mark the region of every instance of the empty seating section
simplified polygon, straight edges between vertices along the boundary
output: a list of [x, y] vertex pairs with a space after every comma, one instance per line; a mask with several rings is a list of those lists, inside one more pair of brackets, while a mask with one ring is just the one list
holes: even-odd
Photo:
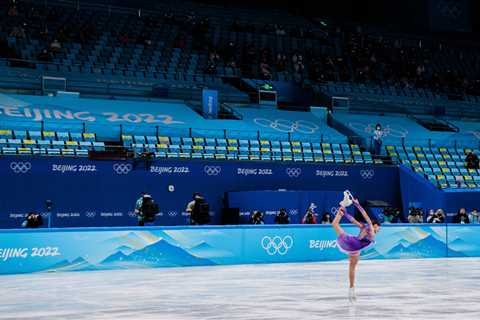
[[[394, 112], [403, 113], [407, 110], [412, 114], [432, 114], [435, 110], [435, 106], [441, 107], [447, 116], [457, 116], [461, 114], [465, 117], [480, 117], [480, 108], [472, 108], [472, 106], [480, 106], [480, 97], [467, 95], [461, 99], [450, 100], [449, 95], [445, 94], [435, 93], [427, 89], [421, 88], [402, 88], [388, 84], [361, 84], [346, 82], [330, 82], [314, 86], [314, 91], [333, 97], [345, 97], [349, 99], [348, 104], [349, 109], [355, 111], [383, 112], [394, 113]], [[347, 102], [338, 98], [337, 106], [346, 106]]]
[[97, 141], [95, 133], [80, 132], [52, 131], [15, 130], [3, 129], [0, 132], [0, 154], [7, 155], [35, 155], [58, 156], [74, 156], [81, 157], [88, 156], [88, 152], [92, 150], [101, 151], [105, 151], [105, 143]]
[[148, 152], [154, 153], [156, 158], [214, 159], [239, 160], [293, 161], [312, 162], [351, 163], [374, 163], [369, 152], [362, 152], [359, 146], [354, 144], [346, 144], [311, 142], [240, 139], [230, 137], [224, 138], [187, 137], [169, 136], [151, 136], [123, 135], [122, 140], [125, 147], [130, 148], [137, 154]]
[[467, 154], [472, 151], [479, 151], [467, 148], [438, 147], [406, 146], [398, 146], [388, 145], [386, 148], [387, 154], [427, 179], [440, 188], [475, 188], [480, 187], [480, 170], [466, 168], [464, 160]]

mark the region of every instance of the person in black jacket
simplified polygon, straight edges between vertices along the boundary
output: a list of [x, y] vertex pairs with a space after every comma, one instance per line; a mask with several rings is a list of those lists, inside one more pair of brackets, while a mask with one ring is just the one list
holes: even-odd
[[453, 223], [462, 224], [469, 224], [470, 222], [470, 221], [465, 208], [460, 208], [458, 211], [457, 215], [453, 217]]
[[43, 225], [43, 219], [41, 214], [34, 212], [29, 212], [27, 215], [25, 220], [22, 224], [23, 227], [28, 228], [37, 228]]
[[466, 168], [471, 169], [479, 169], [479, 166], [480, 162], [478, 157], [475, 153], [471, 152], [469, 152], [465, 159]]
[[274, 220], [275, 224], [289, 224], [290, 222], [289, 216], [284, 208], [282, 208], [277, 215], [276, 215]]
[[264, 224], [264, 222], [263, 215], [261, 211], [255, 210], [251, 216], [249, 222], [249, 224]]

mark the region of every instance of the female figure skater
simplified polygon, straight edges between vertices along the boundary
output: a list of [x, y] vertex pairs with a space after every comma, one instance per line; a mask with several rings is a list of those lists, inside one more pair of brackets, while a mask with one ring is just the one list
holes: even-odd
[[[380, 223], [372, 221], [364, 209], [359, 203], [358, 199], [353, 198], [349, 191], [344, 191], [344, 200], [340, 203], [340, 207], [337, 214], [333, 220], [332, 225], [337, 235], [337, 243], [339, 250], [349, 255], [349, 300], [353, 303], [356, 299], [354, 288], [356, 267], [360, 257], [360, 251], [374, 244], [374, 238], [380, 227]], [[352, 223], [360, 228], [360, 232], [358, 236], [354, 236], [346, 233], [340, 225], [340, 219], [344, 216]], [[366, 225], [358, 221], [346, 212], [346, 208], [353, 203], [360, 212], [366, 221]]]

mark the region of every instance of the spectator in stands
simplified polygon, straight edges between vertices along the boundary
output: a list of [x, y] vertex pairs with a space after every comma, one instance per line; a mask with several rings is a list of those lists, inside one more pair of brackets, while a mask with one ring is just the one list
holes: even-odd
[[25, 220], [22, 224], [22, 227], [27, 228], [37, 228], [43, 225], [43, 219], [41, 214], [35, 212], [31, 212], [29, 213], [28, 213]]
[[466, 168], [471, 169], [479, 169], [479, 166], [480, 162], [478, 157], [475, 153], [471, 152], [469, 152], [465, 158]]
[[269, 65], [265, 62], [261, 62], [263, 63], [260, 63], [260, 74], [262, 79], [265, 80], [270, 80], [272, 76], [271, 73]]
[[455, 215], [452, 222], [458, 224], [469, 224], [470, 222], [470, 221], [465, 208], [460, 208], [458, 211], [456, 217]]
[[333, 220], [329, 212], [325, 212], [322, 216], [320, 223], [321, 224], [331, 224]]
[[25, 39], [26, 37], [25, 31], [22, 25], [18, 25], [14, 27], [10, 33], [10, 37], [14, 37], [18, 39]]
[[49, 49], [43, 49], [39, 55], [37, 56], [37, 60], [41, 61], [42, 62], [50, 62], [51, 60], [51, 56], [49, 51], [47, 50]]
[[283, 208], [281, 209], [280, 209], [279, 213], [275, 216], [274, 221], [275, 224], [288, 224], [290, 223], [290, 219], [285, 209]]
[[445, 221], [445, 215], [443, 209], [436, 209], [438, 210], [434, 212], [433, 208], [429, 210], [429, 214], [427, 217], [427, 223], [444, 223]]
[[17, 17], [18, 15], [18, 10], [15, 2], [12, 2], [11, 6], [9, 7], [8, 14], [9, 17]]
[[373, 148], [372, 153], [375, 155], [381, 155], [382, 141], [383, 132], [381, 124], [377, 123], [373, 134]]
[[205, 199], [199, 192], [195, 192], [192, 197], [192, 201], [189, 202], [187, 206], [186, 211], [190, 216], [190, 225], [201, 225], [206, 224], [210, 222], [209, 206]]
[[264, 224], [264, 222], [263, 215], [261, 211], [255, 210], [252, 215], [251, 215], [249, 220], [249, 224]]
[[474, 208], [469, 215], [469, 220], [471, 224], [478, 224], [480, 223], [480, 219], [478, 211], [476, 208]]
[[286, 67], [287, 59], [285, 54], [278, 53], [276, 59], [276, 71], [278, 72], [282, 72], [286, 70]]
[[304, 224], [317, 224], [317, 219], [315, 214], [314, 213], [313, 209], [310, 207], [309, 206], [306, 213], [302, 219], [301, 223]]
[[59, 39], [55, 39], [51, 42], [50, 47], [51, 52], [56, 53], [60, 52], [61, 48], [61, 43], [57, 40]]

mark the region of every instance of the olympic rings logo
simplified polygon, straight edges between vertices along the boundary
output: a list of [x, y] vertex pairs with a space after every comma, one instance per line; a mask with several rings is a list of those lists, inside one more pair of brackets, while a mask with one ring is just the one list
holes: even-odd
[[298, 178], [301, 174], [302, 171], [301, 168], [286, 168], [286, 174], [291, 178]]
[[138, 215], [133, 211], [128, 211], [128, 216], [131, 217], [135, 217]]
[[[397, 138], [405, 138], [407, 137], [409, 132], [407, 129], [400, 127], [396, 128], [393, 128], [389, 125], [387, 125], [382, 128], [382, 133], [383, 137], [392, 136], [390, 137]], [[376, 124], [370, 123], [369, 124], [361, 123], [353, 122], [355, 123], [349, 123], [349, 127], [353, 129], [358, 131], [362, 131], [369, 134], [373, 134], [375, 130]]]
[[119, 163], [115, 163], [113, 166], [113, 170], [119, 175], [125, 175], [129, 173], [133, 168], [131, 164]]
[[271, 120], [264, 118], [256, 118], [252, 121], [258, 125], [266, 128], [270, 128], [280, 132], [287, 133], [292, 133], [297, 132], [307, 134], [312, 134], [319, 130], [320, 127], [316, 124], [312, 122], [304, 120], [297, 120], [293, 121], [282, 119]]
[[261, 241], [261, 245], [268, 255], [272, 256], [275, 255], [283, 255], [287, 254], [288, 250], [293, 247], [293, 240], [292, 236], [288, 235], [284, 237], [276, 236], [272, 237], [264, 236]]
[[299, 212], [299, 210], [297, 209], [290, 209], [289, 212], [290, 215], [297, 215]]
[[177, 216], [177, 212], [175, 211], [169, 211], [168, 214], [170, 217], [174, 217]]
[[86, 214], [85, 214], [87, 218], [94, 218], [96, 216], [96, 212], [86, 212]]
[[360, 175], [363, 179], [367, 180], [368, 179], [372, 179], [374, 177], [375, 173], [373, 169], [368, 169], [370, 170], [360, 170]]
[[28, 172], [32, 167], [31, 163], [29, 162], [11, 162], [10, 164], [10, 168], [13, 172], [17, 174], [21, 173], [23, 174]]
[[205, 166], [204, 169], [205, 174], [207, 174], [209, 176], [218, 176], [221, 172], [221, 167], [219, 166]]

